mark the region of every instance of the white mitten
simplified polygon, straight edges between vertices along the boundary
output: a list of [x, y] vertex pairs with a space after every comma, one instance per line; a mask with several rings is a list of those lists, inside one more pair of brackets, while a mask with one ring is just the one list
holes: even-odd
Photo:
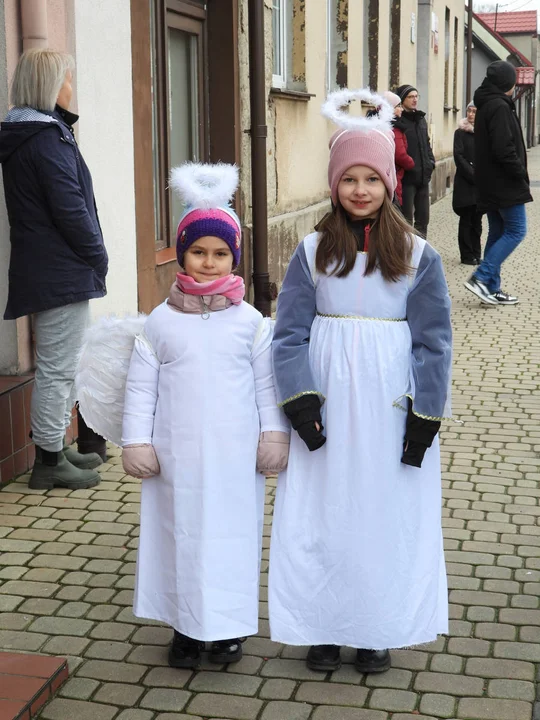
[[143, 479], [152, 477], [160, 473], [160, 465], [154, 447], [150, 444], [135, 444], [126, 446], [122, 449], [122, 460], [124, 471], [132, 477]]

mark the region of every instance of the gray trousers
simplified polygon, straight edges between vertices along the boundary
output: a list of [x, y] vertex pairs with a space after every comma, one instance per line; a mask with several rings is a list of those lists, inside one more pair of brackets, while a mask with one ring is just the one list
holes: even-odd
[[89, 300], [34, 314], [34, 321], [36, 360], [35, 380], [31, 406], [31, 424], [34, 443], [42, 449], [53, 452], [62, 450], [65, 431], [71, 421], [71, 412], [75, 401], [74, 392], [74, 380], [79, 354], [82, 347], [84, 334], [89, 324]]

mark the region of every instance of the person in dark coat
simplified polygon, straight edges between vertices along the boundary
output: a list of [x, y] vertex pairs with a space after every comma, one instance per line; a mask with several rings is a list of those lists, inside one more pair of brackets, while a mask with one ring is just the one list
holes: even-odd
[[502, 264], [523, 240], [527, 232], [525, 204], [532, 201], [530, 190], [525, 143], [512, 96], [516, 81], [516, 72], [514, 67], [506, 61], [495, 61], [488, 66], [485, 79], [475, 93], [474, 102], [477, 108], [475, 123], [475, 171], [478, 210], [487, 212], [489, 230], [483, 260], [475, 272], [465, 283], [465, 287], [480, 298], [483, 303], [493, 305], [517, 304], [518, 298], [502, 291], [500, 273]]
[[408, 145], [408, 154], [414, 159], [415, 167], [406, 171], [402, 181], [402, 190], [403, 198], [402, 207], [404, 215], [423, 237], [427, 237], [427, 232], [429, 221], [430, 205], [429, 184], [435, 165], [435, 160], [430, 143], [425, 115], [423, 111], [418, 110], [419, 95], [417, 89], [411, 85], [401, 85], [394, 92], [400, 97], [403, 108], [401, 119], [401, 124], [404, 128]]
[[458, 128], [454, 134], [454, 159], [456, 166], [452, 202], [453, 210], [459, 217], [458, 242], [462, 264], [471, 265], [480, 264], [481, 252], [482, 212], [478, 210], [476, 202], [476, 192], [474, 162], [474, 126], [476, 111], [475, 105], [472, 101], [467, 107], [466, 117], [461, 120]]
[[10, 230], [11, 253], [9, 266], [8, 297], [4, 318], [9, 321], [32, 313], [35, 338], [36, 367], [31, 409], [32, 438], [36, 446], [36, 459], [29, 484], [33, 488], [47, 489], [57, 487], [75, 489], [92, 487], [100, 481], [95, 468], [103, 461], [97, 453], [80, 454], [73, 448], [64, 448], [65, 429], [70, 425], [76, 364], [89, 318], [89, 299], [105, 296], [108, 260], [95, 204], [91, 176], [75, 140], [72, 127], [79, 117], [69, 112], [73, 60], [68, 54], [34, 48], [22, 54], [15, 71], [11, 91], [12, 108], [0, 127], [0, 155]]
[[392, 121], [392, 126], [395, 144], [395, 161], [397, 182], [396, 191], [397, 200], [401, 209], [403, 203], [402, 194], [402, 182], [405, 172], [411, 170], [415, 167], [414, 161], [408, 153], [408, 146], [406, 134], [406, 127], [401, 118], [403, 109], [399, 96], [389, 91], [385, 91], [382, 95], [394, 108], [394, 118]]

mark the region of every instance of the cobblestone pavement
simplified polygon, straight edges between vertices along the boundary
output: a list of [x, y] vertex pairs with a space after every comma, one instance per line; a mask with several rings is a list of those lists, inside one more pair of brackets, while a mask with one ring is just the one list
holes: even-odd
[[[123, 475], [118, 452], [101, 468], [102, 484], [91, 491], [29, 491], [24, 477], [0, 491], [0, 648], [69, 656], [71, 677], [40, 715], [45, 720], [169, 720], [212, 718], [247, 720], [417, 720], [452, 718], [483, 720], [523, 720], [540, 719], [540, 708], [535, 706], [535, 682], [540, 663], [540, 398], [538, 370], [540, 359], [538, 288], [539, 275], [540, 201], [528, 207], [530, 229], [528, 238], [503, 268], [504, 288], [521, 296], [521, 305], [503, 308], [484, 307], [461, 286], [468, 269], [458, 264], [457, 223], [448, 197], [433, 207], [429, 238], [443, 255], [452, 292], [455, 330], [454, 414], [464, 422], [447, 426], [442, 435], [444, 498], [443, 516], [450, 591], [451, 634], [428, 646], [393, 652], [393, 668], [382, 676], [360, 677], [351, 664], [353, 652], [347, 649], [343, 668], [331, 676], [310, 672], [304, 665], [305, 649], [277, 645], [269, 641], [266, 583], [271, 512], [275, 483], [268, 482], [259, 636], [246, 641], [244, 660], [228, 669], [206, 665], [197, 673], [168, 669], [166, 651], [172, 631], [133, 617], [131, 610], [139, 518], [139, 483]], [[532, 177], [540, 180], [540, 149], [530, 153]]]

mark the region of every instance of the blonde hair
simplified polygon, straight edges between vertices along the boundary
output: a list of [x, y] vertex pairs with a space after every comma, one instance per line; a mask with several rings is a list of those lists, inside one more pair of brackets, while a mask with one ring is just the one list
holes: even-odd
[[34, 48], [26, 51], [20, 57], [12, 80], [10, 97], [12, 105], [18, 107], [26, 106], [43, 111], [54, 111], [59, 92], [65, 80], [67, 72], [74, 69], [75, 65], [72, 56], [66, 53], [45, 49]]

